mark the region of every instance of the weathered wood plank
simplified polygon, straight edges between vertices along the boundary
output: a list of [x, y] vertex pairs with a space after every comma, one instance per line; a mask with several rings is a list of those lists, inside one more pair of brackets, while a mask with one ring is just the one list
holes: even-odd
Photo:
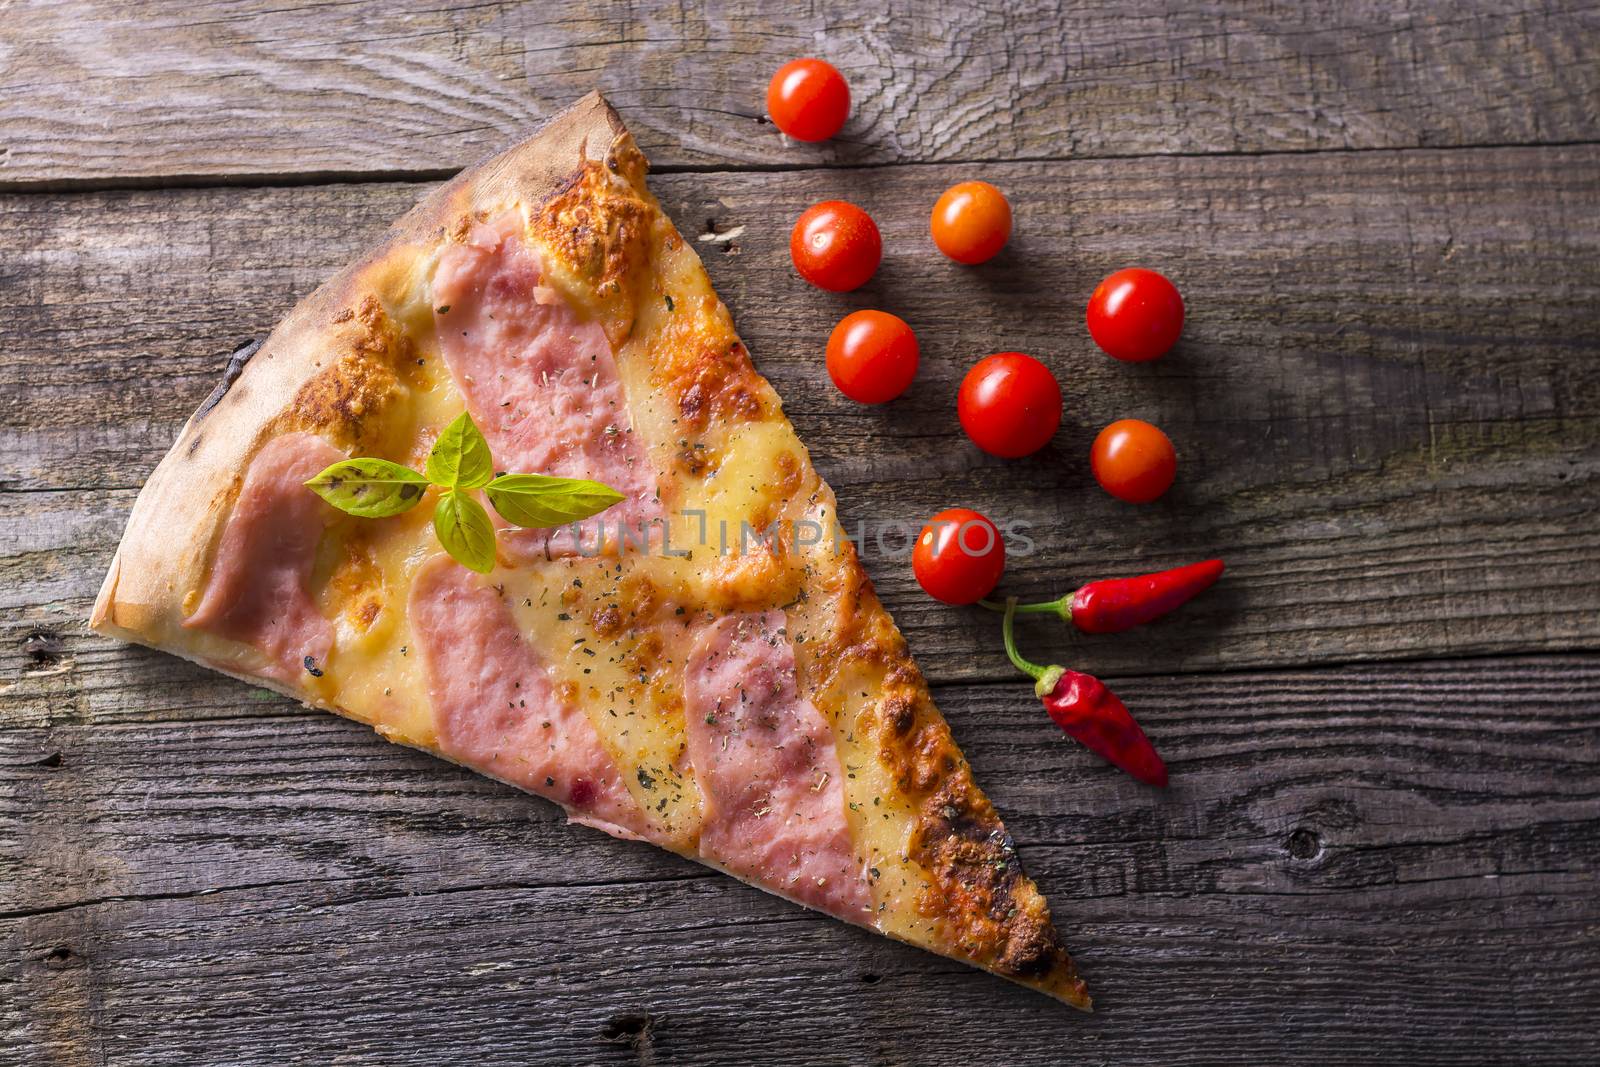
[[[1178, 619], [1135, 635], [1071, 642], [1034, 630], [1040, 652], [1110, 673], [1412, 656], [1596, 647], [1600, 633], [1600, 377], [1592, 372], [1600, 341], [1600, 223], [1592, 210], [1600, 148], [1577, 148], [1007, 165], [990, 174], [1017, 194], [1018, 240], [990, 270], [962, 271], [930, 250], [920, 212], [959, 168], [658, 177], [655, 184], [687, 235], [745, 226], [736, 242], [704, 246], [714, 279], [851, 521], [916, 521], [957, 501], [1031, 523], [1037, 553], [1013, 560], [1006, 588], [1041, 597], [1088, 577], [1220, 553], [1234, 568], [1225, 583]], [[21, 251], [1, 260], [0, 487], [51, 490], [137, 486], [213, 382], [232, 340], [258, 333], [418, 196], [417, 185], [14, 196], [0, 199], [0, 225]], [[0, 495], [8, 657], [34, 629], [61, 634], [84, 663], [90, 701], [120, 695], [122, 660], [73, 630], [114, 544], [131, 492]], [[1004, 347], [1036, 352], [1058, 369], [1068, 394], [1068, 420], [1051, 449], [1028, 461], [1005, 463], [979, 455], [958, 433], [952, 411], [955, 385], [973, 357]], [[1103, 273], [1136, 260], [1166, 268], [1184, 286], [1192, 314], [1181, 350], [1152, 367], [1121, 366], [1094, 351], [1082, 327], [1082, 301]], [[921, 331], [925, 362], [911, 394], [885, 409], [862, 409], [837, 395], [820, 368], [820, 347], [837, 314], [863, 304], [893, 308]], [[787, 225], [806, 202], [842, 192], [876, 210], [890, 248], [883, 272], [864, 292], [840, 299], [804, 287], [787, 264]], [[907, 566], [868, 543], [867, 565], [932, 678], [1005, 677], [991, 617], [934, 606], [913, 587]], [[1173, 435], [1182, 456], [1179, 486], [1167, 500], [1144, 509], [1118, 505], [1093, 486], [1084, 458], [1097, 428], [1127, 414], [1151, 418]]]
[[1095, 988], [1101, 1015], [1077, 1017], [1035, 995], [804, 912], [653, 850], [561, 825], [549, 805], [375, 738], [361, 727], [272, 702], [206, 721], [58, 722], [0, 732], [0, 1054], [9, 1062], [401, 1062], [409, 1059], [535, 1062], [1059, 1063], [1063, 1055], [1129, 1065], [1227, 1058], [1270, 1063], [1586, 1063], [1599, 1054], [1600, 956], [1592, 891], [1600, 831], [1600, 655], [1127, 679], [1120, 685], [1172, 762], [1175, 787], [1163, 795], [1137, 786], [1058, 736], [1018, 685], [943, 688], [937, 695], [1057, 912]]
[[[768, 165], [933, 161], [1569, 142], [1600, 137], [1600, 10], [1579, 0], [1476, 0], [1439, 4], [1344, 0], [1187, 4], [1163, 10], [1134, 4], [859, 5], [836, 0], [805, 5], [649, 0], [622, 5], [283, 3], [245, 0], [210, 6], [203, 17], [176, 0], [60, 0], [8, 7], [0, 56], [0, 185], [308, 174], [417, 174], [455, 169], [508, 142], [593, 87], [607, 91], [659, 165]], [[826, 146], [784, 145], [772, 126], [759, 122], [767, 79], [783, 61], [812, 52], [831, 58], [851, 80], [857, 110], [841, 138]]]

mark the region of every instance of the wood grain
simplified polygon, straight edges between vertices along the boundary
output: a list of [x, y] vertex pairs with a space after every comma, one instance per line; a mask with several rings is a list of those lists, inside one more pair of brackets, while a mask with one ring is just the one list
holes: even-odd
[[[1600, 960], [1594, 890], [1599, 838], [1600, 569], [1600, 144], [1600, 7], [1574, 0], [1146, 5], [672, 2], [595, 5], [63, 1], [0, 6], [0, 224], [0, 1062], [21, 1064], [326, 1063], [904, 1064], [1589, 1064], [1600, 1060]], [[666, 854], [563, 825], [551, 806], [199, 668], [86, 634], [81, 623], [137, 488], [242, 337], [257, 336], [428, 188], [388, 178], [435, 179], [506, 143], [590, 88], [607, 90], [658, 167], [654, 186], [687, 236], [739, 234], [698, 246], [757, 358], [854, 522], [919, 519], [954, 502], [1030, 523], [1037, 553], [1013, 553], [1006, 588], [1042, 598], [1089, 577], [1222, 554], [1230, 575], [1178, 618], [1132, 635], [1074, 640], [1032, 621], [1025, 648], [1111, 677], [1173, 766], [1174, 788], [1158, 795], [1098, 763], [1045, 722], [998, 652], [992, 617], [934, 607], [869, 539], [866, 561], [1089, 977], [1101, 1013], [1084, 1018], [996, 979], [805, 912]], [[953, 427], [953, 389], [974, 357], [1007, 347], [1040, 354], [1064, 380], [1068, 422], [1041, 457], [1005, 464], [976, 454]], [[1174, 356], [1147, 368], [1112, 364], [1088, 344], [1081, 307], [1101, 275], [1137, 261], [1171, 273], [1190, 301], [1186, 338]], [[840, 314], [863, 305], [894, 309], [919, 330], [923, 371], [909, 396], [882, 410], [844, 402], [818, 368], [822, 340]], [[872, 209], [888, 240], [885, 269], [863, 293], [826, 297], [798, 283], [786, 262], [788, 225], [807, 203], [838, 195]], [[858, 106], [842, 138], [821, 147], [787, 144], [757, 116], [769, 72], [805, 52], [827, 55], [850, 77]], [[1127, 509], [1093, 486], [1083, 457], [1097, 428], [1123, 415], [1155, 420], [1179, 444], [1180, 483], [1160, 505]], [[944, 264], [926, 241], [926, 211], [945, 184], [980, 174], [1013, 193], [1019, 232], [1004, 257], [977, 271]]]
[[1172, 762], [1175, 788], [1160, 794], [1133, 783], [1060, 737], [1016, 684], [948, 687], [936, 694], [1054, 907], [1098, 997], [1099, 1015], [1080, 1017], [1027, 991], [799, 910], [660, 852], [561, 824], [552, 806], [378, 739], [361, 727], [270, 700], [162, 706], [157, 686], [138, 685], [122, 720], [82, 724], [67, 716], [0, 732], [0, 1057], [11, 1063], [561, 1062], [1060, 1063], [1063, 1057], [1119, 1064], [1190, 1062], [1582, 1064], [1600, 1054], [1600, 946], [1593, 937], [1593, 891], [1600, 826], [1600, 655], [1124, 679], [1118, 686]]
[[[1005, 165], [990, 175], [1018, 194], [1018, 238], [997, 262], [974, 272], [945, 263], [930, 250], [919, 211], [960, 169], [930, 166], [865, 171], [657, 176], [654, 184], [686, 235], [744, 229], [735, 241], [701, 244], [715, 282], [856, 530], [858, 522], [914, 524], [955, 501], [1029, 524], [1034, 553], [1013, 552], [1006, 589], [1043, 599], [1089, 578], [1220, 554], [1232, 569], [1222, 585], [1175, 620], [1132, 635], [1071, 641], [1040, 623], [1027, 632], [1037, 653], [1110, 675], [1146, 672], [1153, 663], [1189, 669], [1600, 647], [1600, 383], [1591, 358], [1600, 345], [1600, 223], [1592, 209], [1600, 147]], [[0, 198], [0, 224], [23, 251], [0, 261], [0, 310], [11, 338], [0, 350], [0, 551], [12, 614], [1, 622], [9, 655], [35, 630], [58, 635], [92, 667], [84, 678], [118, 691], [106, 648], [75, 629], [137, 487], [211, 386], [235, 340], [259, 333], [419, 196], [422, 186], [381, 185], [24, 195]], [[1038, 353], [1060, 373], [1067, 395], [1067, 424], [1044, 454], [1019, 463], [986, 458], [964, 441], [952, 416], [954, 388], [975, 356], [1006, 347]], [[1179, 351], [1153, 366], [1118, 365], [1092, 349], [1081, 306], [1101, 275], [1136, 258], [1173, 274], [1192, 309]], [[883, 548], [869, 535], [865, 562], [931, 678], [1006, 678], [991, 616], [942, 610], [916, 591], [902, 558], [906, 538], [886, 524]], [[840, 313], [867, 304], [893, 308], [920, 331], [923, 367], [908, 397], [878, 410], [842, 399], [819, 369], [822, 341]], [[789, 222], [807, 202], [840, 193], [863, 202], [882, 220], [889, 254], [877, 280], [848, 298], [817, 293], [795, 279], [785, 251]], [[1097, 429], [1122, 416], [1148, 417], [1170, 433], [1181, 452], [1179, 487], [1157, 506], [1128, 508], [1093, 485], [1083, 458]]]
[[[361, 175], [441, 176], [517, 138], [591, 88], [607, 91], [658, 165], [787, 167], [832, 164], [1458, 146], [1592, 140], [1600, 135], [1600, 9], [1579, 0], [1479, 0], [1403, 5], [1373, 0], [1206, 2], [1167, 7], [1091, 3], [930, 5], [921, 3], [772, 5], [753, 0], [640, 0], [624, 5], [301, 3], [236, 0], [204, 9], [176, 0], [57, 0], [7, 6], [0, 50], [0, 187]], [[786, 144], [762, 117], [766, 82], [782, 62], [812, 52], [837, 63], [852, 84], [855, 112], [840, 138], [824, 146]]]

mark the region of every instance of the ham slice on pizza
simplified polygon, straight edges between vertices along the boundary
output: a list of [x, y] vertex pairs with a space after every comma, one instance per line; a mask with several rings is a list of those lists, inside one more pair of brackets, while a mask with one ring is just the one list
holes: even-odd
[[[609, 105], [593, 94], [551, 121], [537, 136], [440, 187], [394, 226], [380, 247], [302, 301], [255, 352], [242, 351], [142, 490], [93, 612], [95, 630], [174, 653], [372, 726], [387, 739], [432, 752], [561, 805], [573, 821], [672, 850], [807, 907], [986, 969], [1082, 1008], [1089, 1002], [1038, 890], [1022, 870], [1001, 820], [978, 786], [849, 542], [819, 533], [836, 529], [834, 498], [742, 345], [699, 260], [645, 187], [646, 162]], [[426, 506], [374, 519], [335, 510], [305, 483], [350, 457], [375, 457], [421, 470], [438, 437], [466, 411], [487, 442], [496, 469], [602, 482], [622, 497], [584, 528], [512, 529], [502, 518], [484, 574], [444, 552]]]

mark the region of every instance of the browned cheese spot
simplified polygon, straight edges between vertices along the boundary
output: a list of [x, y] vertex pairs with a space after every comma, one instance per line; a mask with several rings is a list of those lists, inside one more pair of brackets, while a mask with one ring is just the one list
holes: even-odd
[[375, 558], [370, 541], [372, 528], [365, 524], [354, 524], [341, 544], [340, 553], [328, 580], [334, 603], [339, 604], [348, 620], [358, 629], [364, 632], [375, 622], [387, 597], [382, 571]]
[[577, 174], [538, 208], [531, 221], [531, 231], [544, 250], [566, 273], [582, 283], [598, 304], [601, 320], [613, 345], [619, 345], [631, 331], [637, 303], [636, 287], [651, 277], [651, 229], [660, 212], [640, 194], [637, 184], [617, 180], [606, 166], [589, 160]]
[[342, 349], [333, 363], [301, 385], [288, 413], [293, 428], [321, 434], [338, 446], [347, 449], [374, 450], [379, 442], [383, 410], [403, 392], [404, 385], [395, 368], [407, 364], [411, 341], [397, 328], [374, 295], [368, 294], [343, 323], [354, 325], [338, 334]]

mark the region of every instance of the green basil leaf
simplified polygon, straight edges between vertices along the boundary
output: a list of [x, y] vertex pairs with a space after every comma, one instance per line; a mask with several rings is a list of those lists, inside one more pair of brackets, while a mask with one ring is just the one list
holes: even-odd
[[336, 508], [356, 516], [374, 518], [391, 516], [407, 511], [421, 501], [429, 483], [421, 474], [401, 465], [377, 458], [355, 458], [334, 463], [304, 484]]
[[558, 526], [590, 517], [625, 499], [623, 494], [599, 482], [531, 474], [506, 474], [496, 478], [484, 488], [496, 512], [516, 526], [539, 528]]
[[435, 532], [441, 544], [451, 556], [463, 565], [476, 572], [487, 574], [493, 569], [495, 562], [495, 532], [488, 514], [482, 505], [462, 491], [453, 489], [442, 493], [436, 506], [433, 518]]
[[428, 457], [425, 470], [430, 481], [444, 488], [477, 488], [485, 485], [493, 478], [493, 467], [489, 446], [467, 412], [463, 412], [441, 432]]

